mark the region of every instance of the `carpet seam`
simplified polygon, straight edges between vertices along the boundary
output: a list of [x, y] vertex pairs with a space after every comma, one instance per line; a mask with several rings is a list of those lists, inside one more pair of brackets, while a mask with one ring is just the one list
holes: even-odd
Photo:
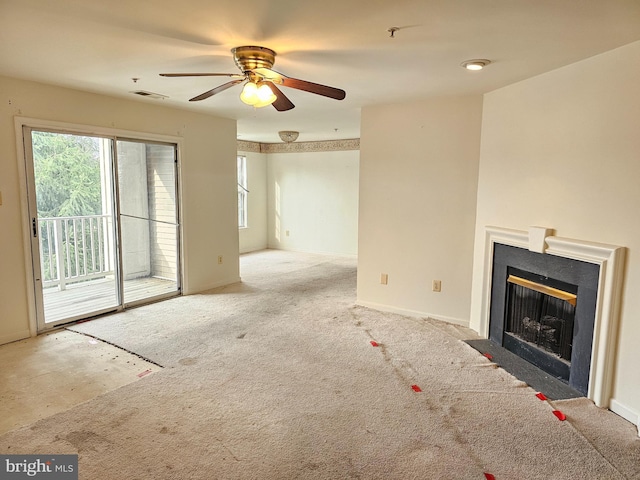
[[[599, 456], [616, 472], [624, 479], [628, 479], [629, 478], [616, 467], [598, 448], [595, 444], [578, 429], [572, 422], [569, 416], [567, 418], [567, 422], [577, 435], [590, 445], [593, 450], [598, 453]], [[556, 409], [552, 401], [547, 400], [546, 402], [550, 407]]]
[[147, 362], [157, 366], [164, 369], [166, 367], [155, 361], [141, 355], [131, 350], [125, 348], [119, 345], [109, 341], [103, 339], [97, 336], [93, 335], [87, 333], [74, 330], [68, 327], [63, 328], [68, 331], [82, 335], [97, 340], [126, 352], [139, 358]]
[[[430, 395], [425, 393], [420, 400], [421, 403], [426, 404], [428, 409], [438, 411], [442, 414], [442, 425], [450, 432], [461, 448], [463, 448], [475, 465], [480, 471], [484, 471], [488, 465], [483, 460], [472, 446], [468, 443], [464, 437], [464, 433], [459, 426], [442, 407], [440, 400], [436, 395], [433, 399]], [[408, 385], [419, 376], [416, 371], [407, 371], [406, 366], [398, 366], [393, 363], [394, 356], [392, 352], [394, 348], [384, 342], [379, 344], [380, 350], [385, 361], [396, 378], [402, 382]], [[358, 328], [363, 326], [361, 317], [350, 308], [351, 317], [357, 320], [355, 327]], [[369, 328], [362, 328], [362, 330], [371, 340], [375, 340], [374, 336]], [[424, 321], [424, 323], [427, 327], [439, 332], [440, 330]], [[452, 336], [450, 337], [459, 342], [464, 343]], [[409, 362], [409, 369], [413, 370], [412, 366]]]

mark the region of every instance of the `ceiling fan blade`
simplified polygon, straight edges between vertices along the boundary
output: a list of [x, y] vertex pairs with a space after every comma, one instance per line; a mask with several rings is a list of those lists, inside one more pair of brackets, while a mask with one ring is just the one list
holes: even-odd
[[346, 96], [346, 91], [337, 88], [297, 79], [287, 77], [283, 77], [283, 85], [292, 88], [309, 92], [338, 100], [343, 100]]
[[219, 76], [236, 77], [240, 77], [244, 78], [244, 75], [240, 74], [220, 73], [161, 73], [160, 76], [167, 77], [180, 77], [203, 76]]
[[233, 80], [224, 84], [214, 88], [195, 97], [189, 99], [190, 102], [204, 100], [233, 86], [244, 81], [244, 77], [240, 79]]
[[346, 96], [346, 92], [340, 89], [303, 80], [288, 77], [280, 73], [268, 68], [259, 68], [252, 70], [257, 73], [266, 79], [278, 84], [292, 88], [309, 92], [338, 100], [343, 100]]
[[278, 111], [286, 111], [295, 108], [295, 106], [273, 82], [269, 82], [269, 86], [277, 98], [272, 104], [274, 108]]

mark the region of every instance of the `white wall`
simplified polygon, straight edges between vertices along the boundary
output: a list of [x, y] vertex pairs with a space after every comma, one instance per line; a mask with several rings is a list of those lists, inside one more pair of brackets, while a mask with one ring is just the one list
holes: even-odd
[[614, 407], [632, 421], [640, 411], [640, 323], [639, 319], [640, 305], [640, 258], [640, 225], [637, 220], [640, 209], [640, 89], [640, 41], [632, 44], [493, 92], [485, 96], [479, 176], [471, 328], [479, 329], [484, 226], [491, 225], [525, 230], [532, 225], [554, 228], [558, 236], [625, 246], [628, 250], [614, 390]]
[[[8, 78], [0, 76], [0, 190], [2, 197], [0, 208], [0, 344], [29, 336], [30, 304], [27, 293], [27, 268], [25, 262], [25, 237], [29, 235], [22, 218], [25, 214], [21, 207], [21, 183], [18, 168], [14, 117], [18, 116], [101, 127], [182, 137], [181, 161], [184, 267], [185, 293], [192, 293], [239, 280], [238, 251], [236, 165], [236, 121], [164, 107], [145, 101], [133, 101], [103, 96]], [[217, 255], [224, 255], [223, 265], [217, 264]]]
[[274, 153], [268, 155], [268, 244], [269, 248], [317, 253], [326, 253], [346, 255], [357, 255], [358, 221], [358, 191], [359, 151], [337, 151], [330, 152]]
[[[357, 290], [358, 303], [380, 309], [433, 317], [467, 324], [470, 300], [475, 208], [482, 108], [482, 96], [434, 99], [410, 104], [368, 107], [362, 110], [361, 141], [358, 285]], [[442, 280], [441, 293], [432, 292], [432, 280]], [[381, 272], [388, 274], [388, 285], [380, 285]]]
[[267, 155], [262, 153], [246, 152], [239, 152], [237, 153], [246, 157], [247, 176], [248, 188], [249, 192], [247, 196], [248, 208], [247, 214], [248, 216], [247, 227], [239, 229], [240, 254], [259, 250], [266, 249], [268, 244], [267, 235]]

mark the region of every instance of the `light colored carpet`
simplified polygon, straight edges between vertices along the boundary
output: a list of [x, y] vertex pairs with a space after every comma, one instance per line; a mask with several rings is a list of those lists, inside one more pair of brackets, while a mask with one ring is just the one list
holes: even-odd
[[[484, 479], [487, 472], [499, 479], [640, 479], [640, 441], [633, 426], [585, 400], [558, 402], [557, 406], [537, 399], [533, 390], [498, 367], [459, 339], [474, 336], [469, 330], [428, 319], [417, 319], [383, 313], [355, 306], [355, 259], [269, 251], [242, 256], [242, 284], [146, 306], [72, 327], [134, 352], [166, 367], [153, 375], [26, 427], [0, 436], [0, 453], [78, 453], [81, 479], [424, 479]], [[555, 407], [567, 411], [567, 421], [559, 421], [552, 413]]]

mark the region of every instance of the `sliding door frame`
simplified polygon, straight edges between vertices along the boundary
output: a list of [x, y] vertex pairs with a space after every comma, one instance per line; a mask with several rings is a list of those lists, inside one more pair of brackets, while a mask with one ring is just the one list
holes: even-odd
[[[29, 184], [30, 173], [25, 148], [31, 149], [31, 139], [24, 136], [25, 127], [32, 130], [41, 130], [72, 134], [102, 137], [113, 139], [113, 154], [117, 156], [116, 141], [120, 140], [145, 142], [175, 145], [175, 152], [176, 194], [178, 201], [176, 212], [177, 227], [178, 275], [178, 290], [175, 295], [182, 294], [182, 285], [184, 276], [183, 247], [181, 173], [181, 155], [183, 139], [180, 137], [119, 129], [46, 120], [19, 116], [14, 118], [16, 141], [16, 157], [20, 181], [20, 192], [24, 258], [25, 264], [25, 280], [28, 302], [29, 330], [32, 337], [45, 330], [38, 330], [38, 321], [39, 315], [43, 315], [43, 307], [34, 289], [36, 282], [35, 272], [39, 271], [41, 265], [35, 265], [35, 260], [32, 254], [32, 229], [30, 213], [35, 206], [30, 204], [31, 198], [35, 199], [35, 192], [31, 192], [33, 185]], [[117, 310], [122, 310], [126, 305], [122, 301]], [[116, 228], [118, 245], [120, 238], [119, 228]], [[117, 204], [115, 213], [119, 213]]]
[[[176, 194], [176, 225], [177, 229], [176, 236], [176, 240], [178, 243], [177, 268], [177, 294], [181, 294], [182, 290], [182, 249], [181, 226], [181, 214], [180, 207], [182, 203], [180, 197], [179, 165], [178, 158], [179, 148], [177, 142], [171, 142], [130, 137], [120, 135], [114, 138], [113, 150], [114, 150], [112, 179], [114, 187], [114, 195], [119, 200], [115, 202], [114, 210], [117, 226], [117, 242], [121, 251], [123, 246], [121, 217], [126, 215], [121, 213], [120, 189], [121, 183], [119, 177], [119, 164], [118, 143], [122, 142], [159, 145], [171, 147], [174, 151], [174, 187]], [[119, 282], [119, 297], [122, 303], [121, 309], [125, 309], [131, 307], [147, 303], [146, 299], [130, 301], [127, 301], [124, 282], [122, 278]], [[122, 276], [124, 273], [122, 250], [118, 256], [118, 270]], [[174, 292], [154, 297], [154, 301], [175, 296]]]

